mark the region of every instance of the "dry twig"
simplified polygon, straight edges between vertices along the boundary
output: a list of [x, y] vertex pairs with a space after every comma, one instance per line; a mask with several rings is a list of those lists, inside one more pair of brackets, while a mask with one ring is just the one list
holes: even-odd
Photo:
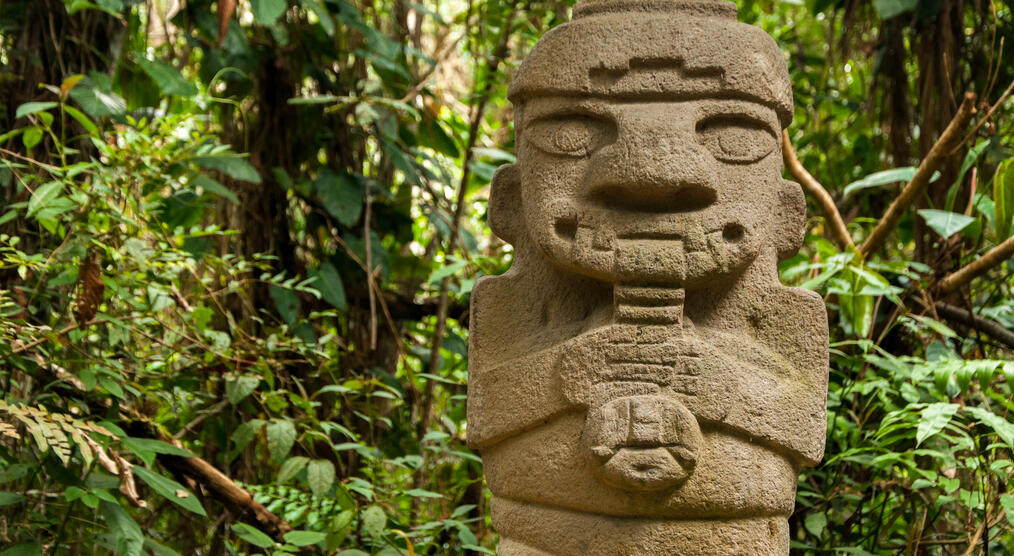
[[915, 174], [888, 208], [863, 244], [858, 249], [865, 257], [877, 251], [883, 246], [889, 233], [893, 230], [909, 207], [924, 193], [933, 175], [943, 164], [945, 160], [963, 140], [963, 132], [976, 111], [974, 105], [976, 95], [970, 92], [965, 94], [965, 96], [956, 114], [919, 166]]
[[1010, 348], [1014, 350], [1014, 333], [997, 322], [981, 317], [963, 308], [942, 302], [936, 302], [935, 307], [937, 314], [945, 319], [962, 324], [985, 334], [1001, 342]]
[[846, 225], [833, 199], [826, 189], [806, 170], [798, 159], [791, 145], [788, 130], [783, 130], [782, 141], [783, 160], [786, 168], [790, 175], [798, 181], [806, 192], [818, 203], [830, 225], [832, 234], [837, 244], [843, 249], [854, 244]]
[[941, 279], [937, 285], [940, 292], [947, 294], [955, 291], [992, 268], [1002, 263], [1014, 255], [1014, 235], [990, 250], [974, 261]]

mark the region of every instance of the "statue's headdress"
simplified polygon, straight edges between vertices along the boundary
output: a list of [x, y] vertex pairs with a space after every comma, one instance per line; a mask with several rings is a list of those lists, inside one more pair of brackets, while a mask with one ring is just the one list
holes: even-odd
[[767, 105], [776, 110], [783, 127], [791, 121], [793, 108], [791, 84], [782, 55], [774, 41], [762, 29], [736, 21], [736, 5], [720, 0], [582, 0], [574, 9], [574, 21], [556, 27], [544, 36], [526, 58], [511, 84], [509, 98], [517, 105], [530, 97], [560, 95], [619, 98], [625, 100], [688, 100], [698, 98], [739, 98]]

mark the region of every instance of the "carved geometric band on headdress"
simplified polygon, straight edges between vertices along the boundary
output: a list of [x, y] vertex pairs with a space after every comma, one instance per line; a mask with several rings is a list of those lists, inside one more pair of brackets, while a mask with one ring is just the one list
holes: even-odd
[[736, 4], [719, 0], [582, 0], [574, 9], [574, 20], [554, 28], [541, 39], [525, 59], [512, 81], [508, 96], [516, 106], [528, 98], [543, 96], [573, 96], [611, 98], [623, 101], [674, 101], [704, 98], [738, 98], [767, 105], [776, 111], [783, 126], [791, 121], [793, 108], [791, 84], [783, 56], [772, 38], [761, 29], [736, 21]]

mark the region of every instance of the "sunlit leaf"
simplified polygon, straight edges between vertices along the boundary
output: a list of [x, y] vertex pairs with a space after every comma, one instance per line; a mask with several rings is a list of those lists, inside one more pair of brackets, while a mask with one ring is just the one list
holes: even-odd
[[309, 462], [306, 467], [307, 473], [307, 481], [314, 495], [319, 496], [324, 496], [329, 490], [334, 482], [336, 473], [335, 468], [331, 461], [322, 459], [318, 459]]
[[155, 492], [174, 503], [196, 514], [207, 517], [207, 515], [203, 507], [193, 494], [189, 490], [179, 483], [173, 480], [153, 472], [143, 467], [135, 466], [133, 470], [134, 475], [142, 480], [150, 486]]
[[861, 179], [846, 185], [843, 191], [843, 195], [847, 196], [857, 191], [891, 183], [900, 182], [908, 182], [915, 174], [917, 169], [914, 167], [903, 167], [872, 173]]
[[926, 439], [940, 432], [949, 423], [960, 407], [958, 404], [944, 403], [935, 403], [927, 406], [920, 413], [920, 418], [916, 435], [916, 446], [920, 445]]
[[326, 537], [326, 534], [314, 531], [300, 531], [287, 532], [283, 537], [286, 542], [295, 546], [301, 547], [313, 545], [323, 541]]
[[299, 472], [306, 468], [306, 467], [310, 459], [304, 456], [296, 456], [286, 460], [279, 470], [277, 481], [281, 484], [287, 483], [297, 476]]
[[210, 169], [217, 170], [235, 179], [249, 182], [257, 184], [261, 183], [261, 177], [257, 170], [244, 159], [234, 155], [205, 155], [201, 156], [195, 156], [191, 160], [199, 166]]
[[383, 509], [375, 505], [371, 505], [364, 510], [360, 516], [363, 531], [375, 537], [382, 535], [386, 526], [387, 518]]
[[285, 0], [251, 0], [251, 9], [255, 20], [262, 25], [271, 25], [285, 12], [287, 4]]
[[143, 554], [143, 546], [144, 536], [139, 525], [133, 519], [119, 504], [103, 499], [99, 504], [103, 518], [116, 539], [117, 552], [122, 556], [139, 556]]
[[1008, 158], [997, 167], [993, 180], [994, 224], [998, 240], [1003, 241], [1011, 235], [1011, 225], [1014, 214], [1014, 158]]
[[232, 531], [241, 539], [255, 546], [262, 548], [268, 548], [274, 546], [275, 542], [268, 535], [253, 527], [244, 523], [237, 523], [232, 525]]
[[15, 118], [20, 118], [31, 114], [35, 114], [58, 106], [58, 103], [54, 102], [29, 102], [19, 106], [16, 111]]
[[269, 422], [265, 428], [270, 456], [272, 460], [278, 462], [285, 458], [291, 450], [295, 442], [297, 434], [294, 426], [290, 421], [282, 419], [274, 419]]
[[922, 209], [917, 212], [924, 220], [929, 227], [942, 237], [946, 239], [968, 227], [976, 220], [975, 218], [956, 213], [931, 209]]

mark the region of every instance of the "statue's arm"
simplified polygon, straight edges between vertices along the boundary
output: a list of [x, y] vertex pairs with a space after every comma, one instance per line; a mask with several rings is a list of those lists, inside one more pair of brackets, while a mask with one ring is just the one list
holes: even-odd
[[561, 350], [559, 346], [518, 358], [494, 367], [473, 369], [470, 373], [468, 388], [467, 427], [467, 440], [470, 448], [481, 449], [545, 423], [555, 416], [566, 411], [572, 406], [563, 395], [558, 369], [558, 362], [561, 356]]
[[[718, 421], [726, 425], [785, 449], [797, 456], [805, 466], [817, 465], [823, 455], [826, 430], [826, 399], [828, 372], [828, 351], [826, 311], [821, 298], [810, 291], [785, 288], [781, 296], [784, 310], [773, 312], [769, 317], [774, 320], [768, 328], [760, 330], [753, 348], [748, 348], [742, 341], [737, 348], [729, 342], [722, 342], [727, 346], [716, 346], [726, 357], [711, 358], [703, 371], [710, 377], [711, 391], [726, 397], [726, 404], [709, 403], [710, 408], [720, 404], [726, 410]], [[709, 419], [707, 407], [699, 414]]]

